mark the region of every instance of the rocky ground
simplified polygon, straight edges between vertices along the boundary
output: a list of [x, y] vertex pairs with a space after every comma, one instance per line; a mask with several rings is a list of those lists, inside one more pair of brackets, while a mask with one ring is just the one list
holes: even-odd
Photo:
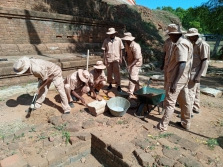
[[[192, 125], [190, 130], [186, 131], [174, 124], [181, 119], [178, 116], [180, 109], [176, 109], [167, 132], [161, 134], [152, 127], [160, 121], [162, 117], [158, 112], [156, 107], [145, 120], [140, 119], [134, 116], [135, 108], [130, 108], [123, 117], [113, 117], [109, 111], [96, 117], [92, 116], [86, 107], [79, 103], [75, 103], [75, 108], [72, 110], [70, 115], [62, 115], [62, 109], [60, 103], [60, 99], [56, 90], [50, 90], [41, 109], [32, 112], [29, 118], [25, 112], [32, 100], [32, 93], [29, 94], [25, 93], [0, 100], [0, 137], [0, 162], [3, 167], [9, 166], [9, 162], [19, 161], [20, 166], [58, 166], [84, 166], [100, 166], [105, 165], [98, 155], [104, 142], [105, 143], [107, 152], [103, 156], [111, 156], [114, 161], [112, 161], [113, 166], [176, 166], [223, 166], [223, 157], [222, 153], [223, 143], [223, 133], [222, 98], [215, 98], [201, 94], [201, 113], [195, 115], [192, 119]], [[112, 92], [108, 93], [102, 89], [100, 93], [101, 99], [108, 95], [109, 98], [115, 96]], [[150, 86], [162, 89], [164, 83], [154, 81]], [[128, 82], [126, 79], [122, 81], [123, 89], [126, 90]], [[94, 100], [84, 94], [84, 97], [88, 103]], [[221, 76], [215, 86], [221, 86]], [[219, 64], [217, 65], [213, 64], [213, 67], [222, 68]], [[210, 83], [205, 80], [203, 84]], [[141, 76], [146, 80], [149, 78]], [[121, 159], [120, 163], [116, 158]], [[113, 88], [114, 93], [116, 88]], [[219, 76], [212, 76], [214, 78]], [[98, 147], [99, 152], [96, 151]], [[102, 144], [96, 144], [102, 142]]]

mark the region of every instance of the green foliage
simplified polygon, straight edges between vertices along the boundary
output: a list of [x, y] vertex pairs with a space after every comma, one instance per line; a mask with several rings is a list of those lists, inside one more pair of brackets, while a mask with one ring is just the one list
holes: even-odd
[[214, 149], [216, 145], [217, 147], [219, 145], [217, 139], [216, 139], [211, 138], [207, 140], [207, 144], [210, 149]]
[[70, 137], [70, 133], [67, 131], [62, 131], [62, 138], [66, 138], [65, 139], [66, 146], [68, 144]]

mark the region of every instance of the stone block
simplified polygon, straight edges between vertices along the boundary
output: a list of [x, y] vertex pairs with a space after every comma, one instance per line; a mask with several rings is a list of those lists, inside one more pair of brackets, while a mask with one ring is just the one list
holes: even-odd
[[172, 134], [174, 135], [169, 136], [168, 140], [173, 143], [178, 144], [179, 142], [182, 138], [176, 135], [177, 134]]
[[109, 150], [114, 154], [120, 158], [124, 159], [125, 158], [126, 158], [133, 152], [135, 148], [133, 147], [135, 146], [130, 143], [127, 142], [123, 144], [117, 143], [112, 143], [112, 144], [109, 148], [108, 146], [108, 150]]
[[126, 161], [116, 156], [114, 156], [114, 163], [115, 161], [118, 165], [119, 163], [119, 166], [124, 167], [129, 167], [129, 165], [125, 162]]
[[145, 166], [152, 166], [155, 161], [155, 159], [148, 153], [143, 153], [139, 155], [138, 160], [140, 165]]
[[102, 114], [108, 110], [107, 106], [106, 108], [106, 104], [107, 104], [105, 100], [99, 101], [95, 100], [97, 101], [94, 101], [90, 103], [87, 104], [89, 112], [94, 116], [98, 116], [98, 115]]
[[81, 128], [81, 127], [74, 124], [68, 124], [65, 128], [67, 131], [72, 132], [78, 132]]
[[207, 88], [201, 88], [200, 90], [202, 94], [203, 92], [203, 94], [217, 98], [220, 98], [222, 95], [222, 91], [216, 89], [205, 87]]
[[43, 158], [39, 155], [34, 155], [30, 156], [28, 159], [27, 157], [27, 161], [29, 165], [29, 166], [34, 167], [32, 166], [40, 167], [44, 167], [48, 166], [48, 162], [46, 158]]
[[169, 167], [174, 166], [175, 162], [175, 161], [172, 160], [165, 157], [160, 157], [158, 161], [158, 164], [162, 166], [171, 166]]
[[134, 153], [137, 158], [140, 154], [145, 153], [142, 149], [138, 149], [134, 150]]
[[0, 166], [3, 167], [28, 167], [28, 164], [23, 158], [20, 154], [15, 154], [11, 156], [4, 159], [0, 162]]
[[190, 150], [194, 152], [198, 150], [199, 146], [200, 145], [189, 140], [182, 138], [179, 142], [178, 144], [182, 146], [181, 147], [185, 148], [186, 149]]
[[59, 116], [53, 116], [55, 117], [50, 117], [49, 119], [49, 123], [50, 123], [56, 126], [61, 125], [63, 122], [62, 118]]
[[182, 155], [180, 151], [178, 150], [172, 149], [174, 148], [169, 148], [163, 147], [163, 154], [167, 157], [171, 159], [175, 160], [179, 159]]
[[95, 122], [92, 120], [88, 120], [82, 123], [82, 127], [83, 129], [87, 129], [95, 127]]
[[84, 141], [90, 140], [91, 138], [91, 134], [86, 132], [80, 132], [75, 135], [80, 139]]
[[111, 139], [104, 137], [101, 132], [92, 132], [91, 135], [92, 133], [92, 138], [91, 142], [92, 140], [92, 145], [93, 145], [101, 149], [108, 148], [111, 144], [112, 143]]
[[181, 157], [178, 161], [182, 164], [184, 164], [184, 166], [191, 167], [200, 167], [204, 166], [201, 164], [192, 157], [191, 156], [187, 157], [189, 156], [185, 157]]
[[71, 136], [69, 140], [69, 141], [71, 144], [72, 145], [73, 145], [78, 142], [80, 141], [79, 138]]

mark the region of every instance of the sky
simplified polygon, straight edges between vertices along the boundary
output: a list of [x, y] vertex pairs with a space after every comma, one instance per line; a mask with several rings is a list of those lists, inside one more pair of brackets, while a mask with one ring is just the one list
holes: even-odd
[[175, 9], [178, 7], [183, 7], [181, 8], [188, 9], [190, 7], [200, 6], [203, 3], [207, 2], [209, 0], [136, 0], [137, 5], [140, 5], [145, 6], [151, 9], [156, 9], [158, 7], [166, 6], [170, 6]]

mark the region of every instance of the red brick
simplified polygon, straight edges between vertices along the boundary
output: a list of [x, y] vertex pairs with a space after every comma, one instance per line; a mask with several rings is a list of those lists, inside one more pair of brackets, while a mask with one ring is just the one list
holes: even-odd
[[6, 158], [0, 162], [1, 167], [28, 167], [28, 164], [23, 158], [20, 154], [17, 154], [13, 155], [9, 157]]

